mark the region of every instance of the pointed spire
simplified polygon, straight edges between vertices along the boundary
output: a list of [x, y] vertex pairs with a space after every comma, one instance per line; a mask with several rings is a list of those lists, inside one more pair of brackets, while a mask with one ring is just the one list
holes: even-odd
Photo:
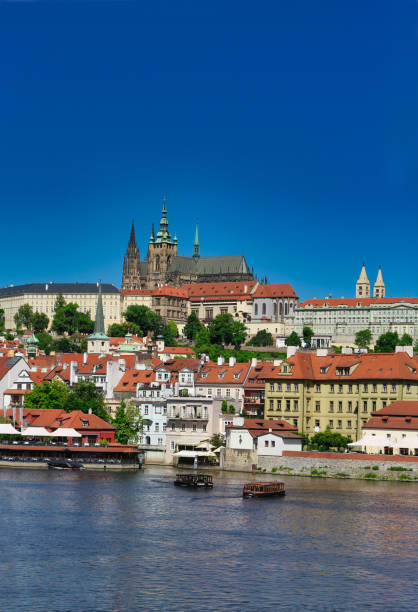
[[374, 297], [378, 297], [380, 298], [385, 297], [385, 286], [381, 270], [381, 269], [380, 265], [379, 268], [376, 280], [374, 285], [374, 289], [373, 293]]
[[152, 243], [156, 242], [155, 241], [155, 235], [154, 224], [152, 224], [152, 228], [149, 242]]
[[160, 228], [157, 235], [155, 242], [158, 243], [172, 243], [171, 235], [168, 229], [167, 211], [166, 206], [166, 195], [163, 199], [163, 203], [162, 216], [160, 222]]
[[196, 263], [200, 258], [200, 249], [199, 242], [198, 227], [198, 223], [196, 223], [195, 238], [194, 243], [193, 254], [193, 258]]
[[370, 283], [368, 279], [365, 266], [365, 261], [363, 263], [359, 278], [356, 284], [356, 297], [370, 297]]
[[134, 225], [134, 220], [132, 220], [132, 224], [130, 237], [129, 244], [132, 244], [136, 246], [135, 232]]
[[94, 330], [93, 334], [90, 337], [90, 339], [102, 339], [107, 338], [105, 331], [104, 318], [102, 298], [101, 281], [100, 278], [98, 285], [98, 297], [96, 310]]

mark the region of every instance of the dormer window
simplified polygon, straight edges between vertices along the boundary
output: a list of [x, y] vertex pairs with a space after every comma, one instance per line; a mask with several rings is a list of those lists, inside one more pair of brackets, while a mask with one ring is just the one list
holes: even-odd
[[82, 426], [84, 427], [88, 427], [89, 423], [87, 420], [82, 420], [81, 423], [82, 421]]
[[240, 373], [234, 373], [234, 379], [239, 379], [240, 375]]
[[287, 365], [283, 365], [282, 370], [283, 373], [287, 373], [288, 372], [288, 368]]

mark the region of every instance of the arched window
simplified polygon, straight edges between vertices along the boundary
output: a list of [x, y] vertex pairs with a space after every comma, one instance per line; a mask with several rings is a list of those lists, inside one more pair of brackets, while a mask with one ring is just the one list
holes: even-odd
[[171, 256], [168, 256], [167, 259], [167, 266], [169, 266], [171, 262]]
[[273, 312], [275, 316], [277, 313], [277, 304], [275, 301], [273, 304]]
[[285, 302], [284, 309], [284, 315], [287, 315], [288, 313], [288, 304], [289, 303]]
[[254, 307], [254, 315], [258, 315], [258, 304], [255, 304]]
[[290, 306], [290, 312], [294, 311], [293, 310], [293, 304], [291, 301]]
[[283, 311], [283, 306], [282, 301], [280, 301], [279, 306], [279, 315], [282, 315]]
[[262, 305], [262, 314], [265, 315], [266, 313], [266, 305], [264, 302]]

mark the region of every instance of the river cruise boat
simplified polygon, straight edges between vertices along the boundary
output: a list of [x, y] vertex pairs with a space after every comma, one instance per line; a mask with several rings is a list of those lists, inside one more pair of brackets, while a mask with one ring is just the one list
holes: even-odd
[[52, 459], [44, 459], [50, 469], [65, 470], [84, 470], [85, 468], [83, 464], [80, 461], [69, 458], [58, 458]]
[[183, 486], [197, 488], [213, 488], [213, 479], [212, 475], [202, 474], [177, 474], [173, 485], [179, 486]]
[[279, 496], [285, 496], [285, 486], [283, 482], [253, 482], [244, 484], [242, 494], [244, 498], [262, 497]]

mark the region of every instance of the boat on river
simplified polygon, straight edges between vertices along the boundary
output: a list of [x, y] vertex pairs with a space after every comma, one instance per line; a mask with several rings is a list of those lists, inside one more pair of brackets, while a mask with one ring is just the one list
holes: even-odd
[[71, 470], [85, 470], [84, 465], [79, 461], [69, 458], [51, 458], [46, 460], [47, 465], [51, 469], [66, 470], [70, 469]]
[[213, 488], [213, 479], [212, 475], [204, 474], [177, 474], [173, 485], [179, 486], [183, 486], [197, 488]]
[[279, 496], [285, 496], [285, 486], [283, 482], [276, 482], [253, 482], [244, 484], [242, 494], [244, 498], [262, 497]]

